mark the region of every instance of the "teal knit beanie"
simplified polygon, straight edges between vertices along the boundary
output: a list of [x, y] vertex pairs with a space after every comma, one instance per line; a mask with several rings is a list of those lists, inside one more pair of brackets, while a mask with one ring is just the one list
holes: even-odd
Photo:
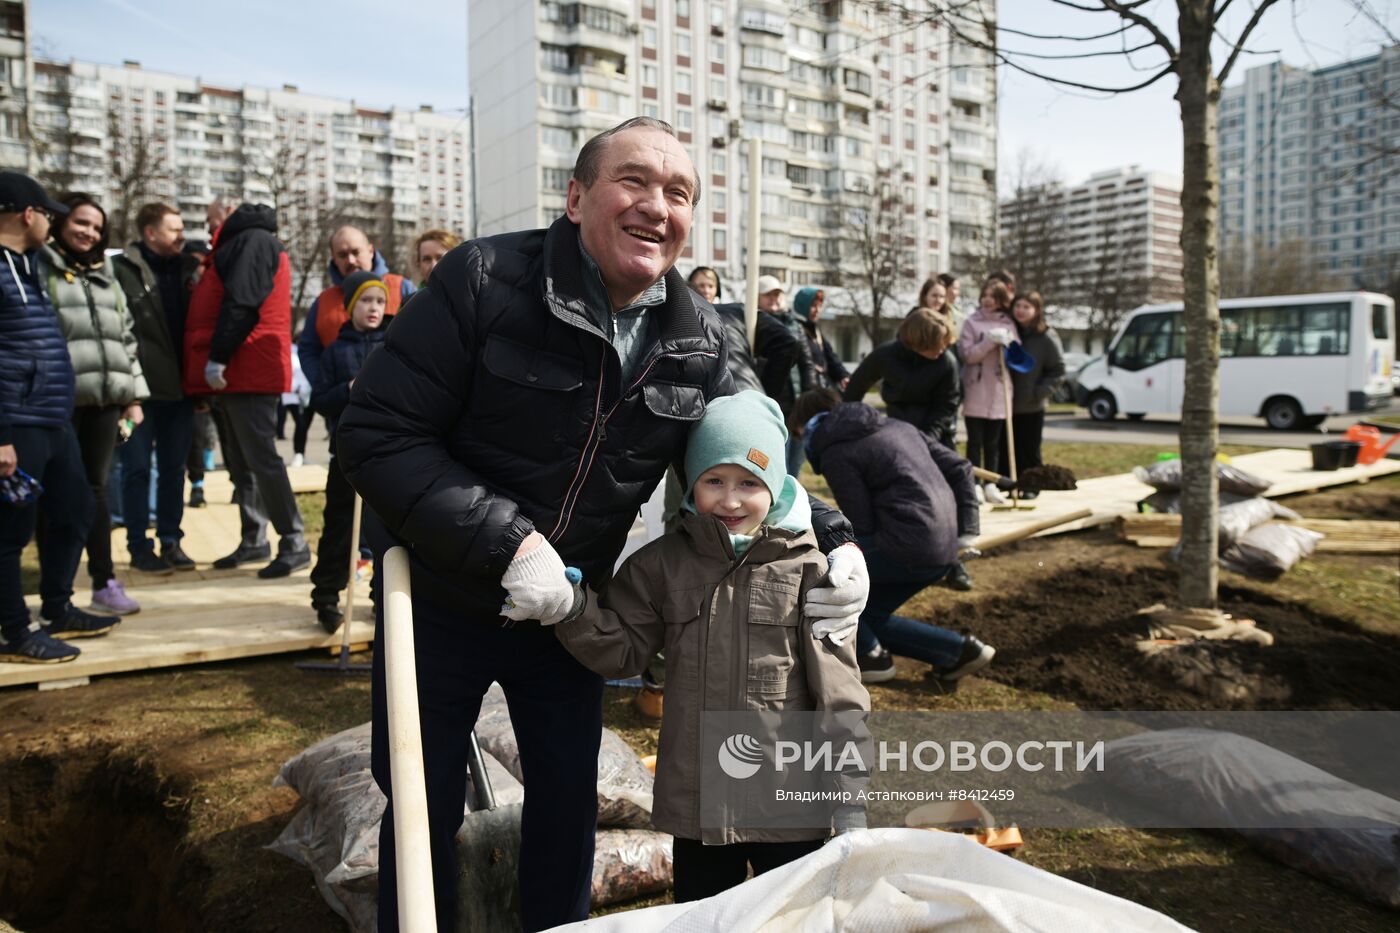
[[692, 486], [701, 474], [718, 464], [737, 464], [751, 471], [764, 482], [776, 503], [782, 493], [786, 472], [785, 450], [788, 434], [778, 404], [758, 391], [746, 390], [735, 395], [717, 398], [708, 403], [706, 412], [690, 433], [684, 464], [688, 484]]
[[802, 320], [807, 320], [811, 308], [820, 290], [812, 287], [804, 287], [797, 292], [792, 303], [793, 312]]

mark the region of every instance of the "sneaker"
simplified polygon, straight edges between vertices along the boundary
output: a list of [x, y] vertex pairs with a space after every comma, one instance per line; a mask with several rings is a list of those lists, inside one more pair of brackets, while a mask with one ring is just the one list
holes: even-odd
[[893, 679], [896, 675], [896, 671], [892, 656], [887, 650], [880, 646], [871, 652], [858, 656], [858, 664], [862, 683], [882, 683]]
[[65, 639], [98, 637], [106, 634], [122, 621], [119, 617], [93, 614], [80, 609], [70, 603], [57, 619], [44, 619], [44, 628], [51, 637]]
[[963, 649], [955, 666], [949, 670], [938, 672], [938, 679], [946, 681], [954, 681], [985, 668], [993, 659], [996, 649], [969, 635], [965, 637]]
[[962, 562], [958, 562], [944, 579], [944, 585], [954, 590], [966, 592], [973, 588], [973, 580]]
[[256, 573], [260, 579], [274, 579], [288, 576], [293, 572], [309, 565], [311, 561], [311, 553], [309, 547], [280, 555]]
[[985, 502], [994, 505], [998, 505], [1005, 504], [1008, 500], [1006, 496], [998, 489], [994, 483], [986, 483], [983, 487]]
[[166, 576], [174, 573], [174, 569], [170, 563], [156, 554], [152, 547], [132, 554], [130, 564], [132, 569], [151, 574]]
[[214, 561], [212, 565], [214, 569], [232, 569], [246, 563], [265, 560], [271, 558], [271, 549], [270, 544], [265, 543], [257, 546], [240, 545], [233, 553]]
[[177, 541], [161, 547], [160, 557], [176, 571], [192, 571], [196, 569], [196, 562], [185, 553]]
[[974, 487], [976, 498], [979, 505], [984, 504], [986, 500], [982, 485], [975, 483]]
[[303, 453], [295, 453], [291, 462], [291, 468], [297, 468], [303, 466], [305, 461]]
[[340, 627], [343, 621], [343, 615], [336, 606], [324, 606], [316, 608], [318, 621], [328, 634], [334, 634]]
[[121, 583], [115, 579], [109, 579], [103, 588], [94, 590], [91, 602], [91, 608], [100, 612], [105, 612], [116, 615], [126, 615], [139, 612], [141, 606], [126, 594]]
[[662, 687], [645, 685], [633, 697], [633, 707], [642, 718], [654, 723], [658, 723], [663, 719], [664, 701], [664, 693]]
[[81, 652], [78, 648], [56, 639], [39, 627], [27, 631], [20, 637], [9, 643], [0, 637], [0, 662], [40, 664], [56, 664], [75, 660]]
[[207, 507], [207, 503], [203, 486], [201, 485], [192, 485], [188, 506], [192, 508], [203, 508]]

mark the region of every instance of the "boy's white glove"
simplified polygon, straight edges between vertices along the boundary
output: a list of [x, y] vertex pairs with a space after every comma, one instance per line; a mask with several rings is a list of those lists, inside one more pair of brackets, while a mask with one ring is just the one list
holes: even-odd
[[856, 628], [869, 596], [870, 583], [865, 559], [859, 547], [851, 542], [838, 547], [828, 555], [829, 564], [828, 581], [830, 586], [813, 588], [808, 592], [803, 612], [815, 620], [812, 625], [813, 636], [819, 640], [829, 635], [834, 644], [840, 645]]
[[553, 625], [566, 618], [574, 606], [576, 592], [566, 577], [566, 568], [561, 558], [548, 541], [541, 536], [540, 544], [525, 554], [516, 556], [509, 565], [501, 581], [508, 594], [500, 615], [515, 621], [537, 620], [543, 625]]
[[989, 340], [1004, 347], [1009, 346], [1012, 341], [1012, 335], [1010, 329], [1003, 327], [990, 328], [987, 332], [987, 336]]
[[208, 361], [204, 369], [204, 377], [207, 385], [214, 390], [222, 390], [226, 388], [228, 384], [224, 376], [226, 365], [211, 361]]

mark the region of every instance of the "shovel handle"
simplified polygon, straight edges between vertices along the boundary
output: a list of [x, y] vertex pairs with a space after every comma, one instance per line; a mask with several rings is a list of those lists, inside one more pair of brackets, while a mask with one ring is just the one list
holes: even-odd
[[385, 604], [384, 642], [391, 781], [393, 791], [399, 925], [403, 933], [436, 933], [436, 922], [414, 640], [409, 555], [404, 547], [393, 547], [383, 557]]

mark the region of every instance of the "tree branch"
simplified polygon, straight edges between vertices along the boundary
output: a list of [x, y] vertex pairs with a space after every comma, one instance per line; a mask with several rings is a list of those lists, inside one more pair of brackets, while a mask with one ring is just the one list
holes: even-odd
[[1144, 29], [1152, 35], [1156, 43], [1161, 46], [1171, 60], [1175, 61], [1178, 54], [1174, 44], [1149, 18], [1135, 11], [1136, 8], [1142, 5], [1141, 1], [1130, 3], [1124, 3], [1117, 0], [1102, 0], [1102, 10], [1112, 11], [1124, 19]]
[[1251, 17], [1241, 32], [1232, 51], [1216, 77], [1217, 85], [1223, 85], [1240, 54], [1250, 34], [1258, 24], [1266, 10], [1277, 2], [1277, 0], [1260, 0]]

